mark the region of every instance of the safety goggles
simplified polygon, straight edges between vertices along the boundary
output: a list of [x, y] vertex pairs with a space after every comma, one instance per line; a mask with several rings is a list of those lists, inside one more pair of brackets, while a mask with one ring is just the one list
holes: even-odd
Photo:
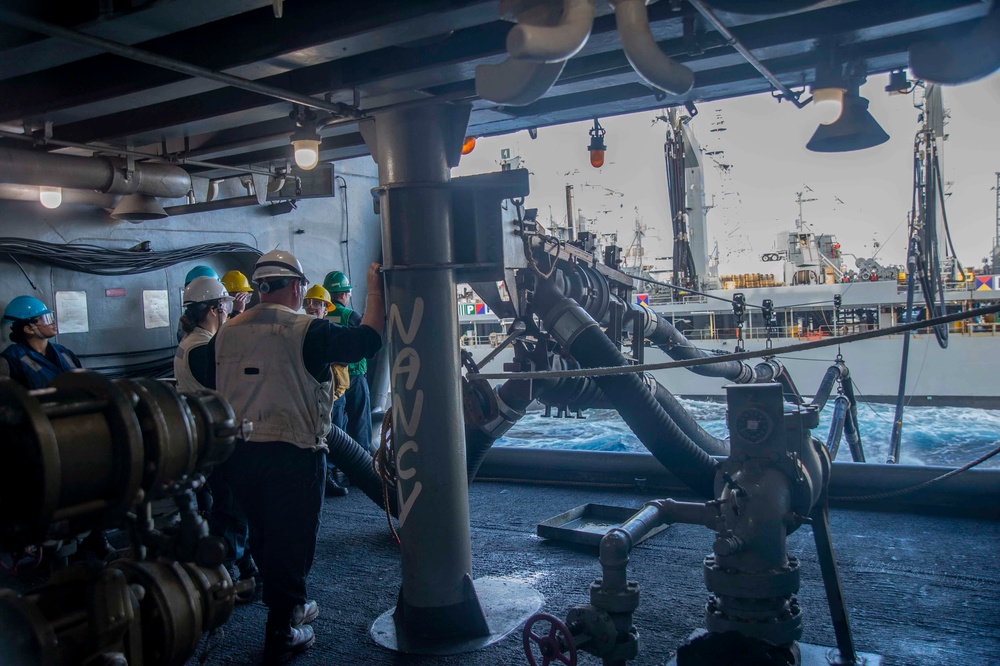
[[233, 307], [233, 301], [220, 301], [216, 307], [222, 312], [225, 312], [227, 315], [232, 313]]
[[50, 312], [39, 316], [34, 319], [35, 323], [48, 326], [49, 325], [53, 325], [55, 322], [55, 318], [54, 314]]
[[307, 310], [310, 309], [315, 309], [325, 311], [329, 308], [326, 302], [322, 300], [309, 298], [310, 299], [304, 299], [303, 308]]

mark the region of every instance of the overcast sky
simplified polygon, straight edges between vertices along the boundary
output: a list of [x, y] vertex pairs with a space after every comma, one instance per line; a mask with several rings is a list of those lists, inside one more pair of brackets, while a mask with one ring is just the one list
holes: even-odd
[[[805, 191], [804, 218], [817, 233], [835, 233], [845, 252], [867, 257], [876, 252], [881, 263], [905, 263], [907, 215], [911, 207], [914, 134], [919, 129], [913, 95], [886, 95], [887, 76], [875, 76], [861, 90], [870, 101], [870, 111], [891, 137], [886, 144], [863, 151], [835, 154], [811, 153], [804, 147], [817, 125], [808, 108], [800, 109], [765, 94], [718, 102], [700, 103], [692, 127], [706, 152], [722, 151], [706, 160], [706, 190], [708, 202], [717, 205], [708, 214], [709, 250], [717, 239], [720, 250], [720, 272], [774, 272], [777, 265], [760, 262], [760, 254], [773, 249], [776, 232], [793, 230], [797, 214], [796, 193]], [[531, 171], [531, 193], [525, 206], [539, 208], [539, 219], [546, 224], [550, 214], [561, 225], [565, 219], [565, 184], [574, 184], [576, 204], [588, 218], [597, 217], [600, 232], [619, 232], [619, 245], [629, 246], [637, 217], [647, 229], [646, 257], [665, 257], [671, 253], [672, 237], [670, 229], [663, 152], [665, 124], [653, 121], [659, 113], [649, 112], [602, 119], [608, 147], [605, 167], [591, 168], [587, 151], [589, 122], [540, 128], [535, 141], [525, 132], [479, 140], [475, 149], [452, 174], [456, 176], [498, 170], [503, 148], [507, 148]], [[949, 115], [943, 152], [943, 173], [951, 193], [945, 202], [958, 257], [967, 265], [978, 267], [992, 246], [996, 220], [996, 172], [1000, 170], [1000, 73], [970, 85], [944, 88], [944, 103]]]

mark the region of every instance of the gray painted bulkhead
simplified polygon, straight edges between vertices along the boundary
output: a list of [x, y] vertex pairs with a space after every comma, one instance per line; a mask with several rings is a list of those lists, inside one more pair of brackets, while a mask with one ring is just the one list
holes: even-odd
[[[117, 249], [127, 249], [148, 240], [153, 251], [177, 250], [202, 243], [242, 242], [266, 252], [277, 247], [291, 251], [301, 262], [310, 281], [321, 283], [328, 270], [350, 270], [354, 306], [363, 311], [367, 291], [365, 277], [369, 262], [381, 259], [380, 221], [374, 212], [370, 190], [378, 185], [375, 163], [369, 156], [335, 163], [334, 197], [302, 199], [289, 214], [271, 216], [267, 206], [247, 206], [215, 211], [173, 216], [154, 221], [135, 223], [113, 220], [104, 209], [93, 206], [65, 204], [51, 211], [34, 201], [0, 201], [0, 236], [72, 245], [83, 243]], [[0, 252], [0, 309], [17, 295], [30, 294], [42, 299], [58, 315], [56, 291], [86, 291], [89, 333], [60, 333], [55, 340], [81, 355], [118, 354], [148, 350], [161, 350], [147, 354], [82, 359], [85, 367], [94, 368], [169, 358], [176, 343], [176, 325], [181, 313], [181, 294], [185, 275], [194, 265], [207, 264], [220, 274], [238, 268], [250, 277], [256, 257], [248, 253], [223, 254], [182, 262], [163, 270], [128, 276], [101, 276], [54, 267], [20, 255], [17, 259], [37, 288], [36, 292], [9, 255]], [[169, 324], [146, 329], [143, 305], [144, 290], [167, 290], [169, 301]], [[219, 198], [246, 195], [237, 178], [225, 181]], [[195, 179], [197, 200], [205, 201], [208, 182], [203, 179]], [[124, 289], [125, 296], [107, 296], [107, 289]], [[166, 206], [186, 204], [186, 199], [160, 201]], [[9, 329], [5, 326], [0, 348], [7, 346]]]

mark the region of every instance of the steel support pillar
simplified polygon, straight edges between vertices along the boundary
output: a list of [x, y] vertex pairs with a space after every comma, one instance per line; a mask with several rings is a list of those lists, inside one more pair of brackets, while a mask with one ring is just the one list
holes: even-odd
[[[378, 165], [388, 320], [387, 326], [392, 406], [392, 428], [398, 478], [402, 581], [396, 608], [380, 617], [371, 628], [374, 640], [387, 648], [408, 652], [441, 654], [468, 651], [490, 644], [507, 633], [503, 617], [489, 623], [471, 574], [471, 550], [456, 290], [454, 237], [449, 184], [451, 167], [457, 165], [470, 111], [469, 106], [430, 104], [419, 108], [384, 112], [363, 124], [362, 132]], [[538, 593], [517, 594], [511, 584], [499, 583], [500, 597], [517, 598], [516, 607]], [[496, 593], [496, 581], [486, 581], [486, 587]]]

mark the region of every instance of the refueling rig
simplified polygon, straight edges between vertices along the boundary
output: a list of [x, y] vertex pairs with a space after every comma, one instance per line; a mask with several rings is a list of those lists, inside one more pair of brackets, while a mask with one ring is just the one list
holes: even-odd
[[[509, 297], [491, 281], [472, 282], [472, 286], [497, 315], [512, 320], [502, 345], [514, 346], [514, 359], [504, 370], [531, 373], [526, 379], [511, 378], [495, 388], [477, 376], [479, 366], [465, 355], [466, 450], [470, 483], [490, 445], [516, 423], [534, 399], [564, 415], [590, 408], [615, 408], [647, 449], [704, 501], [652, 500], [619, 527], [609, 530], [600, 543], [601, 576], [589, 586], [589, 603], [570, 608], [563, 621], [545, 612], [530, 617], [523, 627], [524, 651], [530, 664], [576, 663], [579, 649], [601, 658], [606, 666], [625, 664], [639, 655], [639, 636], [632, 617], [640, 608], [640, 585], [626, 576], [631, 548], [657, 527], [672, 523], [702, 524], [715, 534], [703, 567], [709, 598], [705, 608], [705, 630], [679, 649], [675, 664], [732, 663], [733, 655], [755, 655], [753, 663], [808, 664], [879, 663], [876, 655], [860, 655], [854, 647], [829, 531], [827, 493], [832, 460], [844, 435], [856, 463], [865, 461], [848, 367], [839, 359], [830, 368], [810, 401], [804, 400], [780, 361], [769, 356], [752, 366], [743, 360], [711, 360], [713, 355], [695, 346], [666, 319], [632, 300], [633, 278], [614, 268], [615, 248], [607, 248], [607, 263], [599, 262], [582, 241], [562, 241], [542, 234], [520, 199], [513, 199], [498, 226], [488, 231], [503, 249], [503, 276]], [[642, 362], [647, 340], [676, 361], [691, 361], [690, 370], [733, 382], [727, 389], [730, 438], [721, 440], [704, 430], [667, 389], [648, 375], [627, 370]], [[786, 550], [786, 536], [804, 524], [812, 525], [837, 642], [835, 649], [797, 643], [802, 634], [802, 613], [795, 595], [799, 588], [799, 564]], [[824, 443], [811, 435], [837, 384], [831, 429]], [[732, 303], [739, 326], [748, 303], [737, 292]]]

